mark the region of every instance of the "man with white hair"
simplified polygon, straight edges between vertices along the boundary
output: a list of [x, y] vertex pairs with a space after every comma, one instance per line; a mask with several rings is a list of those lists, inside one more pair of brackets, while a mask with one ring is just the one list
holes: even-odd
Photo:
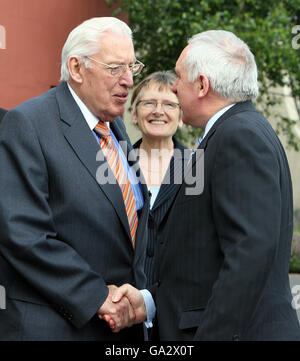
[[[198, 34], [191, 38], [177, 61], [175, 70], [178, 77], [173, 89], [177, 95], [183, 111], [183, 122], [203, 130], [204, 135], [199, 147], [204, 151], [204, 188], [202, 194], [192, 194], [190, 184], [183, 182], [165, 219], [164, 226], [159, 230], [157, 282], [152, 292], [155, 297], [157, 312], [154, 328], [157, 337], [162, 340], [300, 340], [300, 330], [296, 312], [293, 308], [288, 274], [293, 226], [293, 210], [291, 178], [284, 150], [277, 136], [268, 122], [255, 108], [251, 102], [258, 96], [257, 69], [254, 57], [246, 44], [232, 33], [218, 29]], [[131, 285], [123, 285], [114, 295], [116, 301], [125, 294], [136, 304], [143, 304], [140, 296]], [[186, 174], [193, 173], [202, 153], [198, 152], [191, 161]]]
[[[144, 332], [142, 324], [120, 331], [121, 326], [129, 326], [140, 321], [126, 298], [117, 303], [111, 301], [112, 293], [116, 286], [129, 282], [142, 289], [146, 283], [143, 270], [146, 245], [145, 227], [147, 219], [149, 197], [146, 187], [138, 182], [138, 177], [127, 160], [131, 145], [121, 118], [133, 79], [143, 69], [143, 64], [136, 59], [132, 41], [132, 32], [125, 23], [116, 18], [102, 18], [86, 20], [70, 33], [62, 52], [61, 83], [55, 88], [40, 96], [23, 103], [8, 113], [1, 124], [0, 133], [0, 250], [0, 284], [5, 287], [7, 299], [6, 310], [0, 311], [0, 340], [123, 340], [143, 340]], [[113, 333], [104, 319], [109, 314], [116, 324]], [[143, 291], [146, 302], [152, 302], [147, 300], [147, 291]]]

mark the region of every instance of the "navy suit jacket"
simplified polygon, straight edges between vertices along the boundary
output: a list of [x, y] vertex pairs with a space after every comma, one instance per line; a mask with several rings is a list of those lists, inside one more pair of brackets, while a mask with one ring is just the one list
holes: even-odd
[[[66, 83], [61, 83], [58, 87], [11, 110], [5, 118], [0, 127], [0, 282], [7, 290], [7, 309], [0, 312], [0, 339], [11, 340], [108, 340], [143, 339], [142, 325], [113, 334], [104, 321], [99, 320], [95, 314], [108, 295], [107, 284], [121, 285], [128, 282], [139, 288], [145, 287], [146, 278], [143, 270], [147, 236], [145, 229], [148, 213], [149, 199], [146, 187], [141, 184], [145, 205], [139, 216], [135, 250], [133, 248], [122, 194], [118, 184], [99, 184], [96, 179], [97, 168], [107, 160], [97, 161], [96, 156], [100, 148], [80, 110], [69, 91]], [[118, 118], [110, 125], [118, 140], [128, 141], [128, 152], [131, 147], [122, 119]]]
[[[293, 203], [291, 178], [284, 150], [278, 138], [267, 120], [256, 110], [251, 102], [243, 102], [235, 105], [219, 118], [200, 145], [204, 152], [204, 188], [202, 194], [188, 196], [187, 191], [191, 186], [185, 182], [179, 189], [171, 206], [159, 228], [158, 247], [158, 283], [153, 292], [155, 296], [157, 311], [156, 327], [162, 340], [300, 340], [300, 330], [296, 312], [291, 306], [292, 298], [288, 277], [293, 225]], [[198, 153], [190, 164], [190, 169], [187, 173], [195, 171], [197, 162], [202, 155]]]
[[[172, 202], [173, 198], [182, 182], [184, 169], [190, 157], [191, 151], [186, 148], [173, 136], [174, 149], [174, 153], [170, 161], [170, 163], [163, 180], [156, 198], [152, 208], [149, 212], [148, 223], [148, 232], [147, 249], [145, 263], [145, 271], [147, 279], [147, 288], [155, 284], [157, 280], [156, 274], [157, 264], [157, 242], [158, 230], [162, 221]], [[143, 139], [141, 139], [133, 145], [134, 149], [138, 149]]]

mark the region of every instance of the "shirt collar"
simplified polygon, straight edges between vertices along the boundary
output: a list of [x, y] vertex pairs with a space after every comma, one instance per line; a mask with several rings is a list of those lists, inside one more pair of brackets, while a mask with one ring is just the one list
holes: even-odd
[[[69, 84], [68, 82], [67, 84], [69, 89], [75, 101], [79, 107], [90, 129], [93, 130], [96, 126], [99, 121], [99, 119], [92, 113], [78, 96]], [[106, 124], [109, 123], [108, 121]]]
[[225, 107], [220, 110], [210, 118], [206, 125], [205, 130], [203, 137], [204, 138], [212, 127], [217, 120], [228, 110], [237, 103], [233, 103]]

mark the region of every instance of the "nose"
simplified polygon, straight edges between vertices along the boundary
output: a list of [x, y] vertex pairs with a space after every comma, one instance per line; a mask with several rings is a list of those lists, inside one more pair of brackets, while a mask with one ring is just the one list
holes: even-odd
[[156, 114], [162, 114], [164, 113], [164, 109], [162, 103], [157, 102], [157, 104], [155, 108], [153, 109], [153, 113]]
[[132, 73], [129, 68], [127, 68], [120, 78], [120, 83], [121, 85], [125, 85], [126, 87], [130, 88], [132, 87], [134, 83], [133, 82], [133, 77]]

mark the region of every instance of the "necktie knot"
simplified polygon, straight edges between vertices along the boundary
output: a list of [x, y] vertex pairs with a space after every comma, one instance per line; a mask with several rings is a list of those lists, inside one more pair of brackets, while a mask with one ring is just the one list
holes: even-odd
[[110, 132], [110, 131], [106, 123], [99, 121], [94, 130], [100, 135], [104, 137], [107, 137], [111, 135]]

